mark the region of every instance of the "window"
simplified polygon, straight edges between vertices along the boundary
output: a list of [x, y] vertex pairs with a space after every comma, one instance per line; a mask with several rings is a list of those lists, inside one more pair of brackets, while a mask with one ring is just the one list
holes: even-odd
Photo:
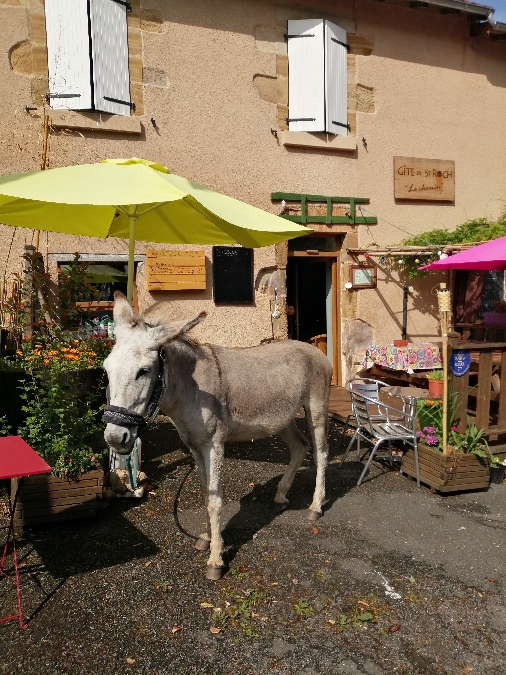
[[290, 131], [328, 132], [337, 135], [347, 135], [349, 128], [347, 117], [347, 51], [346, 30], [324, 19], [288, 20], [288, 62], [289, 112], [288, 125]]
[[131, 110], [129, 81], [127, 24], [126, 15], [128, 3], [121, 0], [45, 0], [46, 29], [47, 37], [50, 105], [52, 109], [87, 110], [104, 112], [128, 116]]
[[213, 284], [214, 300], [216, 304], [241, 303], [252, 303], [254, 299], [253, 276], [253, 249], [230, 246], [213, 246]]

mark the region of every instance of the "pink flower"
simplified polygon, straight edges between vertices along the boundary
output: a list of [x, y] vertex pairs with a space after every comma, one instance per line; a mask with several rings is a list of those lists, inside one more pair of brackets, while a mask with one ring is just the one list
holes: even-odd
[[451, 429], [453, 431], [458, 431], [458, 427], [456, 426], [452, 426]]
[[93, 455], [91, 458], [92, 463], [93, 462], [96, 461], [96, 457]]

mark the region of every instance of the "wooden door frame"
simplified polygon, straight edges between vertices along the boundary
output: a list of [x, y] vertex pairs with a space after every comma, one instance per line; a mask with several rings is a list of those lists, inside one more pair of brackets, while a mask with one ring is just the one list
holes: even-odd
[[327, 344], [327, 350], [332, 348], [332, 362], [333, 368], [332, 385], [342, 385], [342, 366], [340, 357], [341, 353], [340, 316], [340, 250], [336, 251], [288, 251], [288, 259], [293, 258], [320, 259], [323, 262], [331, 262], [331, 295], [332, 317], [332, 345]]

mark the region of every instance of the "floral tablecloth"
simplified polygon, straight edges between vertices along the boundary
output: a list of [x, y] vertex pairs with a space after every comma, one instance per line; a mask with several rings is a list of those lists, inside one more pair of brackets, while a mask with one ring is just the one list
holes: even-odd
[[414, 370], [432, 370], [442, 366], [442, 347], [434, 343], [423, 343], [421, 344], [409, 344], [408, 346], [398, 347], [388, 344], [373, 344], [368, 346], [360, 363], [360, 369], [366, 369], [370, 368], [375, 364], [395, 370], [402, 370], [412, 374]]

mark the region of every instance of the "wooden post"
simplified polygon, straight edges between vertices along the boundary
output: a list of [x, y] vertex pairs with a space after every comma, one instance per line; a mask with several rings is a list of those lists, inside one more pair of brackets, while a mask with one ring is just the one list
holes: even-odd
[[448, 330], [450, 307], [450, 294], [446, 287], [446, 283], [441, 283], [438, 295], [438, 303], [440, 314], [443, 347], [442, 351], [443, 361], [444, 389], [443, 390], [443, 454], [449, 454], [447, 442], [448, 432]]

